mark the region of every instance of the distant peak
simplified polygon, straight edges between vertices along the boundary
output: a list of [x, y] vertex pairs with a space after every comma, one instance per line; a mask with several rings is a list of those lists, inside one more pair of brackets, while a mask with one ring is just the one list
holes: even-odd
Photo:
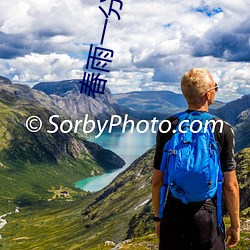
[[0, 76], [0, 84], [13, 84], [9, 79], [2, 76]]

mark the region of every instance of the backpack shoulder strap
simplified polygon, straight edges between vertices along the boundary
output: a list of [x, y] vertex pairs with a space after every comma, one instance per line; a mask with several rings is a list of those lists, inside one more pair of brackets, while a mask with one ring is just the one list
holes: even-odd
[[[178, 121], [184, 120], [188, 115], [192, 113], [191, 111], [191, 113], [189, 113], [186, 111], [182, 112], [181, 112], [174, 115], [176, 117], [180, 120]], [[205, 113], [201, 113], [202, 117], [206, 120], [210, 120], [214, 118], [218, 118], [217, 116], [212, 114], [208, 112], [203, 112]], [[193, 111], [193, 112], [197, 112], [198, 111]]]
[[181, 112], [174, 115], [176, 117], [180, 120], [178, 121], [182, 121], [183, 120], [189, 115], [187, 111], [183, 111], [185, 112]]
[[[219, 170], [218, 177], [217, 182], [218, 180], [217, 193], [217, 197], [216, 201], [217, 209], [217, 225], [222, 231], [222, 232], [224, 231], [222, 225], [222, 189], [223, 175], [220, 164], [219, 166]], [[210, 120], [218, 117], [210, 113], [206, 112], [202, 114], [204, 119], [206, 120]]]
[[204, 112], [203, 114], [202, 112], [202, 117], [206, 120], [210, 120], [214, 118], [217, 118], [217, 116], [212, 114], [208, 112]]

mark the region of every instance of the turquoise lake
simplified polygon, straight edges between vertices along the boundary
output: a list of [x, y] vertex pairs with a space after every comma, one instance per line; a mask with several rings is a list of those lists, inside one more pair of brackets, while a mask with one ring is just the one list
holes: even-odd
[[100, 190], [109, 184], [116, 176], [127, 168], [131, 163], [154, 145], [155, 143], [156, 134], [149, 130], [145, 133], [139, 133], [135, 130], [132, 134], [129, 131], [124, 133], [118, 132], [106, 133], [102, 135], [96, 139], [94, 137], [89, 139], [91, 141], [97, 143], [103, 147], [111, 150], [120, 156], [126, 163], [124, 167], [110, 173], [106, 173], [100, 176], [96, 176], [88, 178], [79, 181], [74, 185], [78, 188], [88, 191], [92, 192]]

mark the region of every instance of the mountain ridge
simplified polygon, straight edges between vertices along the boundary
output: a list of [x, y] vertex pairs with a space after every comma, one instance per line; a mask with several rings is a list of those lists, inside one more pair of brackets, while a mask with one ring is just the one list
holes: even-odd
[[[59, 126], [63, 119], [68, 119], [67, 115], [57, 107], [51, 98], [41, 91], [33, 90], [27, 86], [15, 84], [0, 84], [0, 91], [0, 178], [1, 185], [5, 190], [5, 195], [0, 198], [0, 209], [7, 210], [9, 206], [14, 206], [19, 205], [25, 200], [30, 200], [30, 202], [35, 202], [41, 199], [50, 198], [51, 194], [49, 192], [52, 186], [61, 185], [74, 188], [75, 182], [85, 178], [122, 167], [125, 163], [118, 155], [94, 143], [86, 141], [86, 138], [78, 134], [63, 133], [59, 131], [53, 134], [46, 133], [48, 129], [52, 130], [52, 125], [48, 123], [48, 118], [52, 115], [57, 114], [61, 117], [54, 122]], [[28, 131], [25, 125], [27, 118], [34, 115], [38, 115], [43, 122], [43, 126], [39, 132], [35, 133]], [[10, 186], [10, 179], [12, 183]]]
[[1, 76], [0, 77], [0, 84], [13, 84], [8, 78]]
[[89, 96], [80, 93], [80, 85], [79, 80], [64, 80], [66, 81], [52, 82], [42, 82], [37, 84], [32, 88], [34, 89], [42, 91], [49, 95], [53, 101], [57, 104], [57, 106], [66, 112], [68, 116], [75, 120], [88, 114], [90, 119], [103, 121], [110, 119], [111, 115], [123, 115], [119, 105], [112, 95], [110, 90], [106, 86], [104, 94], [96, 94], [96, 98]]

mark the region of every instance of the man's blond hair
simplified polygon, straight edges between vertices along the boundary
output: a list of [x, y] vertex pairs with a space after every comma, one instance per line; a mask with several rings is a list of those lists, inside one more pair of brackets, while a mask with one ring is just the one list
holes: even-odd
[[213, 80], [211, 75], [209, 71], [205, 68], [193, 68], [184, 74], [181, 81], [181, 88], [184, 96], [188, 103], [192, 104], [196, 104], [202, 102], [201, 98], [208, 89], [212, 87], [213, 83]]

